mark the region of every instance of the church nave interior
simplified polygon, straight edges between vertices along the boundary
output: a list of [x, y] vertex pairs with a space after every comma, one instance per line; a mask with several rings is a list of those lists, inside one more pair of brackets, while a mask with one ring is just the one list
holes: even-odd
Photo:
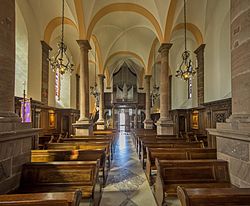
[[87, 205], [98, 206], [203, 206], [207, 205], [250, 206], [250, 24], [250, 0], [70, 0], [0, 0], [0, 205], [8, 206], [83, 206]]

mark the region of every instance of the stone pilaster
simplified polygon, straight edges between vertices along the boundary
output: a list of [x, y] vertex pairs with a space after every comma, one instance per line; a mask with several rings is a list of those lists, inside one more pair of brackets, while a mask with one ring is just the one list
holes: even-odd
[[144, 129], [152, 129], [153, 127], [153, 121], [151, 120], [150, 111], [151, 106], [150, 95], [150, 81], [152, 76], [150, 75], [145, 75], [145, 81], [146, 97], [146, 117], [144, 123]]
[[98, 75], [99, 83], [99, 87], [100, 97], [99, 102], [100, 100], [99, 105], [99, 118], [97, 122], [96, 121], [97, 129], [97, 130], [101, 130], [105, 129], [104, 114], [104, 80], [105, 76], [101, 74]]
[[217, 123], [216, 129], [207, 129], [211, 135], [217, 136], [217, 146], [218, 158], [226, 160], [229, 162], [229, 166], [232, 183], [239, 187], [250, 187], [250, 113], [250, 72], [250, 17], [250, 0], [231, 0], [231, 61], [232, 69], [231, 67], [232, 89], [232, 115], [227, 121], [227, 123]]
[[48, 61], [50, 49], [51, 51], [52, 49], [45, 41], [41, 41], [42, 51], [42, 74], [41, 91], [41, 102], [45, 104], [46, 105], [48, 105], [48, 95], [49, 77], [49, 61]]
[[161, 54], [161, 71], [160, 90], [160, 118], [157, 123], [157, 134], [173, 134], [173, 122], [169, 114], [170, 106], [170, 102], [168, 91], [169, 93], [169, 51], [172, 46], [173, 45], [169, 43], [165, 43], [161, 45], [159, 49], [159, 53]]
[[197, 77], [197, 90], [198, 102], [198, 106], [201, 106], [204, 102], [204, 54], [205, 44], [201, 44], [194, 52], [196, 55], [197, 61], [198, 63], [197, 68], [198, 66]]
[[93, 130], [93, 126], [92, 123], [89, 118], [89, 70], [88, 53], [91, 48], [91, 47], [88, 40], [77, 40], [77, 42], [80, 48], [80, 117], [78, 121], [74, 124], [73, 125], [76, 129], [76, 135], [87, 135], [91, 134]]
[[79, 111], [80, 105], [80, 77], [77, 73], [76, 76], [76, 109], [78, 109]]

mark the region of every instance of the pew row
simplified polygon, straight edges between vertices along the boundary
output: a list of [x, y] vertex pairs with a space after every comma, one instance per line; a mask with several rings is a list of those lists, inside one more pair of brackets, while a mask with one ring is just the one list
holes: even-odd
[[147, 141], [150, 142], [150, 141], [153, 142], [163, 141], [165, 140], [170, 141], [183, 142], [187, 141], [185, 139], [177, 138], [177, 136], [175, 135], [166, 135], [162, 136], [164, 135], [159, 136], [155, 135], [156, 136], [137, 136], [136, 143], [136, 148], [140, 158], [140, 154], [141, 148], [142, 143]]
[[163, 140], [165, 141], [155, 142], [149, 142], [142, 143], [141, 156], [141, 161], [144, 169], [144, 159], [146, 159], [146, 150], [147, 146], [149, 148], [204, 148], [204, 146], [203, 142], [181, 142], [173, 141]]
[[155, 159], [162, 160], [191, 160], [200, 159], [198, 160], [205, 159], [217, 159], [217, 154], [216, 149], [198, 148], [152, 148], [148, 147], [146, 148], [147, 152], [146, 170], [145, 172], [148, 179], [151, 184], [151, 171], [156, 169], [155, 163]]
[[226, 206], [250, 206], [250, 188], [195, 188], [191, 188], [177, 187], [177, 194], [182, 206]]
[[155, 188], [155, 192], [154, 194], [158, 205], [163, 205], [166, 197], [171, 196], [177, 196], [177, 186], [182, 186], [188, 188], [214, 188], [212, 187], [221, 188], [227, 188], [232, 187], [230, 180], [228, 168], [228, 162], [221, 160], [160, 160], [156, 159], [157, 174], [156, 179]]
[[103, 187], [105, 185], [108, 173], [108, 169], [106, 165], [106, 154], [104, 149], [98, 149], [94, 150], [32, 150], [31, 153], [31, 162], [44, 162], [65, 161], [95, 161], [100, 160], [100, 170], [102, 173], [103, 182], [102, 180]]
[[76, 142], [74, 143], [80, 142], [84, 143], [85, 142], [90, 142], [94, 143], [97, 142], [101, 142], [110, 143], [111, 149], [111, 159], [113, 159], [113, 153], [115, 153], [115, 148], [114, 144], [115, 140], [114, 137], [110, 136], [84, 136], [76, 137], [77, 136], [70, 138], [64, 138], [60, 139], [60, 142], [68, 143], [72, 143]]
[[110, 170], [111, 160], [111, 152], [112, 154], [110, 142], [65, 142], [62, 143], [53, 143], [47, 144], [45, 149], [50, 150], [89, 150], [104, 149], [106, 153], [106, 157], [108, 161], [108, 167]]
[[98, 181], [98, 172], [100, 163], [98, 159], [98, 161], [90, 161], [52, 162], [37, 162], [27, 163], [23, 165], [21, 176], [20, 185], [18, 189], [13, 193], [32, 193], [55, 192], [72, 192], [76, 190], [80, 190], [82, 194], [82, 200], [89, 202], [94, 205], [98, 205], [101, 197], [101, 187]]
[[78, 190], [74, 192], [65, 192], [45, 193], [25, 194], [14, 194], [0, 195], [0, 205], [5, 206], [27, 206], [25, 205], [34, 206], [79, 206], [81, 200], [82, 194], [80, 190]]

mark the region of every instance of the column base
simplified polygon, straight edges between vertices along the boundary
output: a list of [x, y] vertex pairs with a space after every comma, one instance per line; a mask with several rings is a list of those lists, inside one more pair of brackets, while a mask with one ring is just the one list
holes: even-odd
[[250, 115], [232, 115], [227, 121], [226, 123], [217, 123], [216, 129], [207, 129], [210, 135], [216, 136], [217, 152], [217, 158], [222, 160], [228, 161], [229, 165], [230, 177], [232, 183], [238, 187], [245, 187], [250, 188], [250, 173], [248, 172], [250, 169], [250, 155], [249, 157], [250, 149]]
[[156, 125], [157, 125], [157, 135], [173, 135], [174, 133], [174, 128], [173, 121], [169, 119], [159, 119]]
[[99, 120], [96, 122], [96, 126], [97, 130], [104, 130], [105, 128], [105, 124], [104, 120]]
[[24, 126], [24, 130], [28, 124], [28, 128], [31, 128], [29, 124], [30, 123], [26, 123], [22, 124], [22, 119], [16, 114], [12, 112], [2, 112], [1, 110], [0, 115], [0, 131], [3, 132], [13, 131], [22, 129]]
[[151, 119], [147, 119], [143, 122], [144, 124], [144, 129], [153, 129], [153, 121]]
[[73, 124], [73, 126], [76, 130], [75, 134], [77, 135], [75, 136], [85, 136], [92, 135], [93, 133], [93, 124], [91, 120], [90, 122], [90, 120], [86, 118], [87, 119], [77, 121], [77, 122]]

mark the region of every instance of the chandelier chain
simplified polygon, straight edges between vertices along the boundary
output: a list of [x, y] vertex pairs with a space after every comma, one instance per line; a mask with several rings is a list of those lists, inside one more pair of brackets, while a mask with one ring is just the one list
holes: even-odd
[[185, 29], [184, 27], [185, 31], [185, 52], [187, 49], [187, 23], [186, 18], [187, 20], [186, 13], [186, 0], [184, 0], [184, 25]]
[[64, 0], [62, 0], [62, 27], [61, 31], [62, 35], [61, 38], [61, 42], [64, 42]]

